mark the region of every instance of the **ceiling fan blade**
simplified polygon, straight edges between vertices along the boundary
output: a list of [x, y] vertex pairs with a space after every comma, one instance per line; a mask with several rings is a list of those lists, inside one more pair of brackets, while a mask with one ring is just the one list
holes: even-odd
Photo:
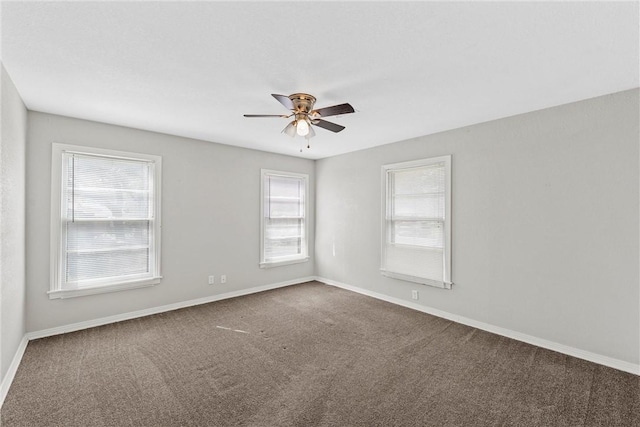
[[279, 117], [286, 118], [290, 116], [286, 115], [270, 115], [252, 114], [244, 114], [244, 117], [252, 118], [261, 117]]
[[294, 109], [294, 105], [292, 101], [288, 96], [276, 94], [272, 94], [273, 97], [289, 110], [293, 110]]
[[351, 105], [347, 103], [326, 107], [314, 110], [310, 112], [310, 115], [318, 114], [322, 117], [326, 117], [331, 116], [343, 114], [354, 113], [355, 111]]
[[337, 133], [345, 129], [345, 127], [337, 124], [320, 119], [312, 120], [312, 124]]
[[282, 132], [291, 137], [295, 137], [296, 133], [296, 129], [295, 124], [294, 126], [295, 121], [292, 121], [284, 128]]

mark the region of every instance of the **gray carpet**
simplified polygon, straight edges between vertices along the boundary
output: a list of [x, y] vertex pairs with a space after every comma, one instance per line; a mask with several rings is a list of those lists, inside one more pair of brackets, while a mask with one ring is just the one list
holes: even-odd
[[132, 320], [30, 342], [1, 412], [2, 426], [331, 426], [640, 426], [640, 377], [618, 371], [336, 288], [313, 282]]

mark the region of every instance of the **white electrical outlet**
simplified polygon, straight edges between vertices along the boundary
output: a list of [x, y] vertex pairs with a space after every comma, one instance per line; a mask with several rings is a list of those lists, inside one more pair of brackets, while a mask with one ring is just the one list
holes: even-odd
[[412, 299], [414, 300], [418, 300], [419, 298], [418, 290], [412, 290]]
[[208, 284], [211, 285], [215, 284], [215, 276], [211, 275], [209, 276], [208, 277]]
[[220, 278], [220, 283], [222, 283], [222, 284], [226, 283], [226, 275], [221, 275]]

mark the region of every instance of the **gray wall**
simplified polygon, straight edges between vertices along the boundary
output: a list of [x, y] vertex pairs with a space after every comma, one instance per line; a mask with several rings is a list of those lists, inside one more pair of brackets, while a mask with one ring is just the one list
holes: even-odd
[[[571, 104], [320, 160], [316, 164], [317, 193], [316, 270], [319, 276], [378, 293], [410, 301], [411, 288], [421, 291], [418, 303], [464, 317], [635, 364], [640, 363], [639, 228], [639, 91], [632, 90]], [[452, 178], [453, 290], [442, 290], [383, 277], [380, 273], [381, 168], [383, 164], [437, 156], [452, 154]]]
[[0, 152], [0, 299], [0, 380], [4, 379], [11, 362], [25, 333], [25, 158], [27, 123], [27, 111], [14, 85], [4, 67], [0, 65], [1, 71], [1, 129]]
[[[265, 168], [310, 174], [310, 213], [314, 212], [314, 161], [127, 128], [29, 111], [29, 142], [27, 152], [27, 291], [27, 331], [34, 331], [218, 294], [310, 276], [314, 274], [313, 235], [310, 241], [310, 262], [267, 269], [259, 269], [259, 237], [260, 169]], [[66, 299], [50, 300], [46, 293], [49, 288], [49, 239], [51, 147], [52, 142], [90, 146], [159, 155], [163, 157], [162, 204], [162, 283], [154, 287]], [[227, 274], [228, 284], [207, 285], [207, 277], [211, 275]], [[313, 214], [310, 219], [310, 230], [314, 229]]]

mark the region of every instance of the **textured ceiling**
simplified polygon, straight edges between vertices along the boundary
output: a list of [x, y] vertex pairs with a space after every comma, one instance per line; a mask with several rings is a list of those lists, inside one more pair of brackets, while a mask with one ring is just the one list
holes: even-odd
[[[580, 2], [537, 3], [329, 2], [2, 2], [2, 61], [29, 109], [309, 158], [321, 158], [606, 94], [639, 86], [639, 30], [638, 3]], [[357, 113], [329, 119], [347, 127], [338, 135], [318, 128], [309, 148], [299, 152], [303, 140], [279, 133], [287, 123], [286, 119], [243, 119], [243, 113], [283, 114], [287, 112], [270, 94], [287, 94], [304, 91], [317, 97], [316, 108], [350, 101]]]

